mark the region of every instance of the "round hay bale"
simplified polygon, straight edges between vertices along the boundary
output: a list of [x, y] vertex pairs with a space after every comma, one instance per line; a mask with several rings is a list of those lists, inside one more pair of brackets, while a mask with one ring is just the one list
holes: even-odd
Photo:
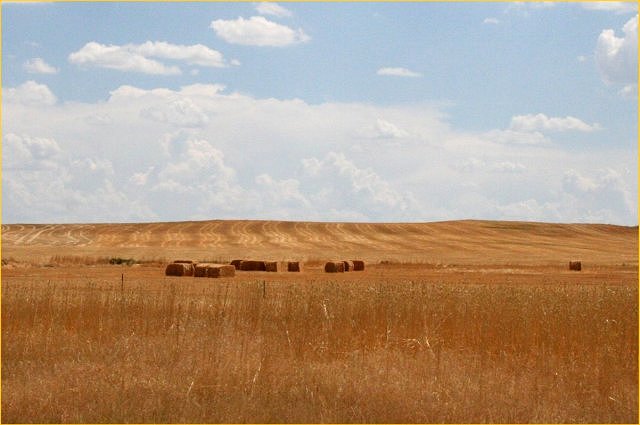
[[325, 264], [325, 272], [332, 273], [340, 272], [344, 272], [344, 262], [342, 261], [330, 261]]
[[352, 260], [353, 266], [353, 271], [364, 271], [365, 267], [365, 264], [363, 260]]
[[573, 271], [581, 271], [581, 261], [570, 261], [569, 264], [569, 269]]
[[344, 271], [346, 272], [353, 271], [354, 269], [354, 265], [353, 261], [345, 260], [344, 262], [343, 260], [344, 266]]
[[238, 259], [230, 261], [232, 262], [229, 263], [234, 266], [236, 270], [240, 270], [240, 266], [243, 260]]
[[243, 260], [240, 265], [240, 270], [245, 271], [266, 271], [266, 266], [264, 261], [254, 260]]
[[301, 272], [301, 263], [297, 261], [289, 261], [287, 264], [287, 271], [290, 272]]
[[213, 265], [209, 265], [206, 270], [206, 276], [210, 278], [231, 277], [235, 276], [235, 265], [215, 264]]

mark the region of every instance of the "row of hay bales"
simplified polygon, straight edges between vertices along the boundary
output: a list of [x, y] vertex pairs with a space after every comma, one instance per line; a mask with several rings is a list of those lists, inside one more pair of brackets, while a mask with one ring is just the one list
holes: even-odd
[[[192, 260], [176, 260], [172, 263], [168, 264], [165, 270], [166, 276], [182, 276], [205, 277], [217, 278], [220, 277], [234, 277], [236, 270], [243, 271], [290, 272], [302, 272], [302, 263], [298, 261], [274, 261], [252, 260], [241, 260], [237, 259], [232, 261], [228, 264], [198, 263]], [[363, 271], [365, 267], [364, 261], [360, 260], [340, 260], [338, 261], [330, 261], [326, 263], [324, 268], [325, 272], [333, 273], [338, 272]]]
[[225, 264], [203, 263], [198, 263], [192, 260], [177, 260], [172, 263], [168, 264], [165, 270], [165, 275], [170, 276], [182, 276], [205, 277], [214, 278], [227, 277], [231, 277], [235, 276], [235, 266]]
[[340, 272], [359, 271], [364, 271], [365, 266], [364, 261], [360, 260], [344, 260], [342, 261], [330, 261], [325, 264], [325, 272], [332, 273]]
[[284, 271], [289, 272], [302, 272], [302, 263], [298, 261], [274, 261], [252, 260], [233, 260], [230, 264], [234, 266], [236, 270], [245, 271], [255, 271], [278, 272]]
[[247, 271], [255, 271], [278, 272], [282, 271], [293, 272], [302, 272], [302, 262], [294, 261], [273, 261], [251, 260], [234, 260], [229, 264], [199, 263], [192, 260], [176, 260], [172, 263], [168, 264], [165, 270], [165, 275], [170, 276], [218, 277], [234, 277], [236, 270]]

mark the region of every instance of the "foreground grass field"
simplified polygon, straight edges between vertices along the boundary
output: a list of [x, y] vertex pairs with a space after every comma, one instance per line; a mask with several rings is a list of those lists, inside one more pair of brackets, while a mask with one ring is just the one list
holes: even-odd
[[511, 423], [541, 422], [638, 423], [638, 267], [612, 267], [579, 274], [558, 269], [474, 267], [442, 270], [415, 265], [409, 270], [391, 265], [364, 272], [335, 276], [310, 272], [298, 275], [241, 273], [233, 279], [165, 278], [161, 267], [79, 266], [7, 270], [2, 279], [2, 422], [141, 423], [283, 422], [368, 423], [388, 422]]

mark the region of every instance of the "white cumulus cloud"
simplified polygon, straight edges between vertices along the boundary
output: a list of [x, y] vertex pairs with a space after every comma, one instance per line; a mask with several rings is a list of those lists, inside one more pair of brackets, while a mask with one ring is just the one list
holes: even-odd
[[165, 42], [154, 42], [148, 41], [139, 45], [127, 45], [126, 48], [147, 57], [154, 57], [182, 61], [186, 62], [187, 64], [218, 68], [227, 66], [223, 55], [219, 52], [201, 44], [189, 45], [176, 45]]
[[592, 2], [586, 2], [582, 3], [583, 8], [589, 10], [596, 10], [601, 11], [612, 12], [618, 14], [623, 14], [637, 12], [638, 8], [636, 2], [603, 1], [596, 1]]
[[23, 68], [29, 73], [34, 74], [56, 74], [60, 71], [46, 62], [41, 58], [34, 58], [29, 60], [23, 64]]
[[162, 123], [166, 123], [181, 127], [197, 127], [207, 123], [208, 119], [207, 115], [202, 110], [202, 109], [189, 98], [177, 99], [145, 108], [140, 111], [142, 117]]
[[301, 161], [303, 168], [305, 172], [312, 176], [318, 175], [323, 166], [323, 162], [316, 158], [303, 158]]
[[585, 209], [591, 215], [597, 216], [601, 220], [606, 219], [610, 216], [615, 215], [615, 211], [625, 211], [632, 214], [637, 208], [632, 189], [617, 170], [609, 169], [600, 169], [586, 175], [573, 169], [570, 169], [565, 172], [562, 183], [564, 191], [569, 195], [579, 200], [586, 207]]
[[226, 165], [224, 159], [224, 153], [210, 144], [207, 140], [188, 140], [186, 143], [186, 149], [180, 156], [178, 160], [167, 164], [165, 168], [158, 173], [161, 180], [167, 180], [178, 182], [190, 191], [195, 192], [199, 186], [208, 185], [210, 184], [216, 187], [221, 187], [227, 184], [235, 178], [235, 171]]
[[552, 1], [517, 1], [515, 2], [509, 2], [509, 5], [505, 8], [505, 13], [514, 12], [522, 14], [527, 16], [529, 10], [544, 9], [548, 9], [553, 8], [557, 5]]
[[515, 161], [506, 161], [492, 162], [488, 163], [481, 159], [474, 157], [469, 157], [452, 165], [453, 168], [461, 172], [468, 173], [491, 172], [508, 174], [509, 173], [519, 173], [523, 172], [527, 169], [522, 163]]
[[518, 173], [522, 172], [526, 170], [526, 166], [518, 162], [507, 161], [503, 161], [492, 165], [491, 169], [496, 172], [511, 173]]
[[129, 49], [125, 46], [109, 45], [105, 45], [95, 42], [89, 42], [79, 50], [70, 54], [69, 59], [70, 62], [77, 65], [85, 65], [118, 70], [123, 71], [138, 72], [153, 75], [177, 75], [181, 73], [180, 69], [175, 66], [168, 66], [156, 60], [150, 59], [141, 54]]
[[619, 92], [619, 93], [622, 97], [631, 99], [637, 97], [638, 93], [638, 88], [637, 84], [626, 84]]
[[23, 168], [38, 165], [36, 166], [46, 165], [47, 162], [53, 159], [61, 153], [61, 149], [58, 143], [54, 139], [41, 137], [31, 137], [27, 135], [19, 135], [12, 133], [8, 133], [3, 139], [4, 150], [3, 161], [3, 166], [7, 168]]
[[606, 29], [602, 31], [598, 38], [595, 53], [595, 57], [596, 63], [603, 79], [607, 83], [619, 83], [625, 85], [633, 84], [637, 86], [638, 60], [638, 35], [637, 31], [638, 23], [638, 16], [636, 15], [625, 23], [622, 29], [623, 37], [617, 37], [613, 29]]
[[[149, 177], [139, 176], [133, 177], [140, 183], [152, 186], [147, 200], [152, 207], [162, 209], [166, 214], [183, 215], [203, 218], [223, 215], [229, 217], [236, 216], [240, 210], [245, 212], [257, 203], [255, 196], [244, 188], [237, 182], [235, 169], [226, 163], [224, 152], [205, 139], [185, 140], [182, 152], [178, 154], [163, 166], [154, 177], [154, 181], [150, 182]], [[167, 199], [173, 201], [168, 204]]]
[[404, 138], [409, 136], [409, 133], [390, 122], [379, 118], [376, 122], [376, 129], [380, 137], [385, 138]]
[[[372, 207], [382, 207], [398, 209], [400, 211], [406, 210], [413, 201], [412, 195], [406, 193], [404, 194], [393, 188], [391, 184], [370, 168], [360, 168], [342, 152], [329, 152], [326, 157], [322, 162], [322, 167], [327, 175], [339, 176], [345, 180], [349, 192], [361, 196], [360, 202], [364, 202]], [[340, 191], [343, 183], [339, 178], [333, 185], [334, 191]]]
[[240, 18], [233, 20], [215, 20], [211, 22], [210, 26], [218, 36], [229, 43], [234, 44], [257, 46], [268, 46], [281, 47], [308, 42], [310, 38], [301, 28], [294, 29], [268, 20], [261, 16], [254, 16], [248, 19]]
[[14, 88], [3, 89], [3, 101], [13, 103], [35, 106], [50, 106], [55, 104], [57, 100], [56, 96], [51, 91], [46, 85], [30, 80]]
[[152, 172], [154, 171], [155, 167], [152, 166], [148, 168], [146, 172], [136, 172], [132, 174], [129, 180], [132, 183], [138, 186], [142, 186], [146, 185]]
[[168, 65], [153, 58], [185, 62], [187, 64], [208, 67], [223, 67], [228, 66], [222, 54], [217, 51], [200, 44], [188, 46], [184, 45], [177, 45], [165, 42], [154, 42], [148, 41], [141, 44], [111, 45], [106, 45], [95, 42], [86, 43], [81, 49], [69, 55], [69, 61], [75, 65], [93, 66], [123, 71], [136, 72], [153, 75], [177, 75], [182, 73], [181, 69], [174, 65]]
[[257, 183], [261, 193], [269, 201], [278, 206], [282, 206], [284, 204], [300, 205], [306, 207], [310, 206], [310, 202], [300, 191], [300, 181], [292, 178], [279, 180], [275, 179], [269, 174], [264, 173], [259, 175], [255, 178], [255, 182]]
[[5, 152], [3, 159], [3, 219], [13, 222], [42, 222], [43, 220], [61, 222], [89, 222], [104, 220], [120, 221], [125, 220], [153, 219], [158, 217], [141, 203], [134, 194], [130, 197], [115, 186], [111, 180], [114, 176], [114, 167], [110, 160], [105, 158], [87, 157], [65, 149], [65, 141], [47, 137], [36, 137], [26, 134], [7, 133], [3, 140]]
[[601, 129], [598, 124], [588, 124], [577, 118], [569, 116], [565, 117], [549, 117], [544, 114], [540, 113], [536, 114], [520, 115], [512, 117], [510, 128], [515, 131], [527, 132], [540, 131], [573, 131], [590, 132]]
[[292, 17], [292, 12], [280, 5], [274, 2], [259, 2], [256, 6], [256, 11], [262, 15], [270, 15], [278, 17]]
[[405, 68], [399, 67], [384, 67], [377, 70], [377, 75], [387, 76], [408, 77], [421, 77], [423, 74]]
[[501, 130], [495, 129], [484, 133], [483, 135], [484, 139], [493, 142], [502, 144], [525, 145], [532, 145], [547, 144], [551, 141], [545, 137], [540, 131], [519, 131], [511, 129]]
[[413, 194], [409, 191], [399, 188], [369, 167], [364, 168], [356, 164], [356, 160], [350, 158], [343, 152], [330, 151], [321, 159], [315, 158], [307, 158], [300, 160], [308, 180], [304, 180], [307, 190], [316, 186], [317, 190], [306, 197], [313, 202], [325, 206], [323, 209], [339, 212], [338, 216], [359, 216], [359, 220], [366, 219], [373, 214], [381, 214], [387, 217], [389, 209], [395, 210], [395, 214], [401, 215], [415, 213], [418, 209], [418, 204]]
[[359, 133], [361, 137], [373, 139], [401, 139], [409, 137], [410, 133], [393, 123], [378, 117], [373, 125], [363, 127]]

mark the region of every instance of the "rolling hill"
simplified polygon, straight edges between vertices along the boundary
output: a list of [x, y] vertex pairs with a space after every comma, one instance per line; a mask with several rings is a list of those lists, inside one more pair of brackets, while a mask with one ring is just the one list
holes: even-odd
[[384, 260], [435, 263], [478, 264], [541, 264], [565, 262], [572, 258], [599, 264], [638, 264], [638, 228], [597, 224], [560, 224], [471, 220], [424, 223], [340, 223], [239, 220], [212, 220], [179, 222], [110, 224], [2, 224], [2, 257], [28, 261], [45, 260], [55, 255], [106, 256], [124, 256], [142, 259], [181, 257], [206, 258], [239, 258], [257, 256], [267, 259], [295, 258], [303, 260], [356, 257], [371, 261]]

